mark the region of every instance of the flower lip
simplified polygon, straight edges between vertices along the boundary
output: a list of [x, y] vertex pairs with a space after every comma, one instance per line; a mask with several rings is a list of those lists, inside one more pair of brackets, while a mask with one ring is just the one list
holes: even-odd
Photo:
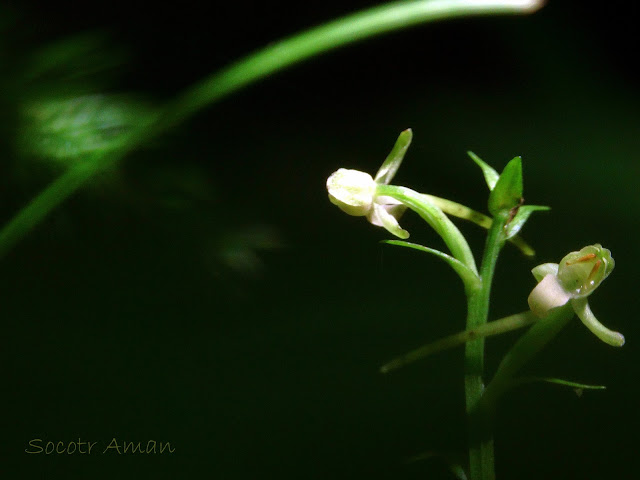
[[405, 239], [409, 238], [409, 232], [401, 228], [398, 221], [407, 208], [404, 204], [390, 197], [384, 196], [377, 196], [374, 201], [374, 206], [367, 218], [374, 225], [381, 226], [394, 235], [400, 238]]

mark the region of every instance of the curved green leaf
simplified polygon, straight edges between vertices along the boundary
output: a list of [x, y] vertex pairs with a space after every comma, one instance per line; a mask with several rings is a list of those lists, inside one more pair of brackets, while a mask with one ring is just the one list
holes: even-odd
[[402, 131], [393, 147], [375, 176], [374, 180], [379, 183], [387, 184], [392, 180], [400, 166], [411, 143], [413, 135], [411, 128]]
[[467, 241], [459, 230], [443, 212], [442, 210], [429, 201], [422, 195], [408, 188], [399, 186], [382, 184], [378, 186], [376, 191], [377, 195], [388, 196], [400, 202], [420, 215], [441, 237], [451, 252], [454, 257], [475, 273], [477, 269], [473, 255]]
[[522, 228], [530, 216], [534, 211], [546, 211], [550, 210], [550, 207], [545, 206], [527, 205], [519, 207], [517, 212], [513, 219], [507, 224], [506, 229], [505, 236], [507, 240], [515, 236]]
[[382, 243], [410, 248], [420, 251], [432, 254], [445, 261], [460, 277], [465, 285], [465, 289], [472, 291], [478, 289], [480, 286], [481, 281], [479, 276], [460, 261], [440, 251], [417, 244], [400, 240], [385, 240]]
[[603, 390], [607, 387], [603, 385], [595, 385], [585, 384], [557, 378], [529, 376], [530, 377], [521, 377], [514, 379], [511, 383], [511, 388], [528, 383], [543, 382], [550, 383], [581, 390], [585, 389], [598, 390]]

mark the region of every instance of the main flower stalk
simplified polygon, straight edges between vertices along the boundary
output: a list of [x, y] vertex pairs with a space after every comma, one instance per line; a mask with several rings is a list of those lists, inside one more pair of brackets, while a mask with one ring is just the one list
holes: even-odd
[[[493, 436], [488, 420], [481, 411], [477, 408], [484, 392], [484, 337], [467, 342], [465, 346], [465, 387], [466, 409], [469, 418], [470, 460], [470, 474], [472, 479], [490, 480], [495, 479], [494, 464]], [[481, 285], [479, 289], [468, 295], [467, 329], [474, 329], [486, 324], [488, 319], [490, 292], [499, 252], [504, 242], [504, 227], [508, 219], [508, 212], [500, 212], [494, 217], [493, 222], [489, 230], [480, 271]]]
[[[507, 239], [513, 239], [533, 211], [547, 209], [539, 206], [522, 206], [522, 174], [521, 159], [517, 157], [510, 161], [500, 175], [477, 157], [472, 157], [482, 168], [490, 192], [488, 208], [493, 218], [486, 217], [459, 204], [420, 193], [405, 187], [390, 184], [402, 161], [412, 138], [411, 129], [403, 131], [375, 177], [355, 170], [339, 169], [327, 179], [327, 190], [331, 202], [349, 215], [366, 217], [371, 223], [382, 227], [403, 240], [409, 237], [409, 233], [400, 227], [398, 220], [406, 209], [411, 209], [426, 221], [442, 239], [449, 250], [450, 254], [419, 245], [397, 240], [392, 243], [434, 254], [449, 264], [464, 282], [468, 305], [467, 331], [484, 331], [488, 318], [491, 286], [499, 252]], [[495, 478], [492, 434], [489, 416], [484, 414], [486, 410], [480, 407], [484, 389], [484, 338], [472, 338], [465, 346], [465, 383], [466, 409], [469, 421], [470, 455], [470, 479], [475, 480], [491, 480]], [[473, 255], [465, 238], [444, 212], [490, 227], [479, 274]], [[582, 271], [586, 267], [581, 264], [577, 267]], [[602, 276], [594, 274], [594, 279]]]

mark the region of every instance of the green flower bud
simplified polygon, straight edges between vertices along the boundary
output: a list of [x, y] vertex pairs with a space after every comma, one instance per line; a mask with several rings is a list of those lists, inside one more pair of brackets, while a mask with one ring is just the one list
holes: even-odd
[[573, 298], [579, 298], [589, 296], [613, 270], [615, 263], [608, 249], [602, 248], [600, 244], [584, 247], [579, 251], [570, 253], [563, 258], [559, 264], [557, 276], [558, 280], [565, 290], [571, 294]]

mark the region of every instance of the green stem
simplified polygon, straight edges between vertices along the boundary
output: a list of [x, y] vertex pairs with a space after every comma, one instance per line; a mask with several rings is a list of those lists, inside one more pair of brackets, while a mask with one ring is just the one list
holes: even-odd
[[473, 255], [466, 240], [460, 231], [442, 211], [442, 210], [429, 202], [425, 196], [405, 187], [381, 184], [376, 187], [376, 194], [382, 196], [386, 196], [394, 198], [421, 216], [441, 237], [451, 252], [452, 256], [469, 268], [473, 273], [477, 273], [477, 269]]
[[[482, 397], [484, 386], [483, 382], [484, 364], [484, 338], [479, 338], [466, 343], [465, 352], [465, 384], [466, 408], [469, 421], [470, 456], [470, 474], [471, 480], [491, 480], [495, 479], [494, 464], [493, 441], [490, 425], [477, 408]], [[482, 284], [481, 289], [468, 296], [468, 307], [467, 330], [475, 329], [481, 327], [487, 323], [489, 308], [490, 291], [499, 252], [504, 243], [504, 228], [509, 216], [508, 211], [500, 211], [494, 218], [488, 233], [480, 273]]]
[[407, 2], [393, 2], [350, 15], [314, 28], [272, 44], [232, 64], [218, 73], [213, 74], [186, 91], [164, 109], [162, 115], [151, 125], [137, 130], [119, 151], [108, 154], [96, 154], [93, 161], [71, 168], [51, 184], [20, 211], [0, 232], [0, 258], [6, 253], [57, 206], [97, 173], [114, 164], [145, 142], [181, 122], [198, 111], [269, 75], [324, 52], [381, 34], [416, 25], [451, 18], [474, 15], [530, 13], [541, 7], [544, 1], [540, 0], [416, 0]]

